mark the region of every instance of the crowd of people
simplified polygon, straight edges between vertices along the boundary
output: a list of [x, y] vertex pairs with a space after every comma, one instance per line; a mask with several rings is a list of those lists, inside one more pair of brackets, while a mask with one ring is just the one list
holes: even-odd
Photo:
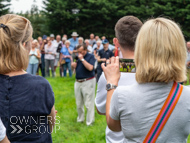
[[50, 36], [43, 35], [42, 37], [38, 37], [36, 41], [36, 39], [32, 40], [32, 49], [30, 50], [29, 57], [29, 64], [27, 70], [27, 72], [34, 75], [39, 74], [39, 70], [41, 70], [41, 75], [44, 77], [48, 77], [50, 76], [50, 72], [49, 72], [51, 69], [52, 77], [54, 77], [56, 73], [56, 68], [59, 67], [60, 78], [61, 77], [66, 77], [68, 72], [70, 77], [72, 77], [72, 75], [75, 71], [71, 66], [72, 62], [77, 61], [78, 59], [78, 55], [77, 46], [80, 45], [84, 44], [87, 46], [87, 50], [90, 54], [94, 55], [96, 61], [95, 62], [94, 67], [97, 74], [97, 82], [102, 72], [101, 65], [101, 64], [111, 57], [114, 56], [118, 56], [120, 52], [118, 47], [116, 47], [113, 45], [109, 43], [109, 42], [104, 35], [100, 40], [99, 36], [94, 36], [93, 32], [89, 38], [84, 40], [84, 38], [79, 36], [77, 32], [73, 32], [70, 39], [67, 39], [67, 35], [65, 33], [62, 37], [58, 34], [55, 39], [54, 34], [50, 34]]
[[[31, 142], [52, 143], [51, 133], [54, 128], [57, 112], [54, 105], [55, 98], [52, 88], [48, 81], [44, 77], [50, 77], [50, 68], [52, 76], [54, 78], [56, 69], [59, 65], [60, 76], [67, 76], [68, 70], [70, 78], [75, 71], [76, 79], [74, 86], [78, 116], [76, 122], [85, 122], [85, 117], [84, 104], [87, 110], [86, 123], [87, 126], [92, 126], [95, 121], [95, 115], [94, 102], [97, 110], [100, 115], [105, 115], [107, 124], [106, 131], [106, 143], [136, 142], [156, 142], [160, 143], [167, 142], [177, 143], [186, 141], [190, 131], [190, 124], [189, 120], [190, 116], [190, 88], [179, 83], [187, 81], [187, 72], [190, 73], [190, 42], [186, 43], [180, 27], [173, 21], [165, 18], [159, 18], [151, 19], [143, 24], [136, 16], [125, 16], [118, 20], [115, 26], [115, 37], [113, 40], [114, 46], [109, 43], [104, 35], [100, 41], [98, 36], [90, 35], [90, 39], [85, 40], [75, 32], [71, 33], [72, 38], [67, 39], [67, 35], [57, 35], [56, 37], [52, 34], [48, 37], [45, 35], [35, 40], [32, 39], [33, 30], [30, 21], [23, 17], [12, 14], [8, 14], [0, 17], [0, 94], [0, 143], [10, 143]], [[119, 67], [119, 57], [126, 59], [135, 59], [136, 73], [120, 72]], [[24, 130], [17, 132], [12, 132], [14, 126]], [[43, 77], [36, 75], [40, 68]], [[98, 81], [97, 93], [95, 97], [96, 80]], [[97, 80], [95, 77], [95, 69], [97, 69]], [[31, 118], [30, 122], [26, 122], [26, 118]], [[21, 118], [23, 116], [25, 123]]]

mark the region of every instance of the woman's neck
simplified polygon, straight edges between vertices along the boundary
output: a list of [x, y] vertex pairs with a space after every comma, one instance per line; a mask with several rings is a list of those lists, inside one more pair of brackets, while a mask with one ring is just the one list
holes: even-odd
[[28, 73], [23, 70], [20, 71], [15, 71], [5, 74], [6, 75], [11, 76], [9, 77], [13, 76], [22, 75]]

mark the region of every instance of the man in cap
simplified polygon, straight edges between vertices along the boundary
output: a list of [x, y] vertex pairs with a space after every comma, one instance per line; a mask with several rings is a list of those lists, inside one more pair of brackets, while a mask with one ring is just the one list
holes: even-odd
[[101, 75], [103, 70], [102, 71], [101, 64], [106, 62], [106, 60], [114, 56], [113, 52], [110, 50], [109, 49], [109, 41], [106, 39], [102, 41], [102, 43], [104, 47], [103, 49], [99, 50], [98, 55], [97, 62], [98, 60], [97, 73], [97, 83]]

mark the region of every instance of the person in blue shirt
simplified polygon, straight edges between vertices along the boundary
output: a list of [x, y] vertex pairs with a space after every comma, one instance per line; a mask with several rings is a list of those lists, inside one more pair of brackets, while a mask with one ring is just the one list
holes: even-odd
[[73, 37], [69, 39], [70, 43], [70, 45], [73, 49], [77, 46], [75, 45], [78, 45], [78, 38], [76, 37], [80, 36], [76, 33], [78, 32], [74, 32], [70, 35]]
[[72, 75], [71, 64], [73, 60], [71, 54], [72, 56], [73, 51], [73, 47], [70, 46], [70, 42], [68, 39], [65, 43], [65, 46], [63, 46], [60, 52], [61, 52], [61, 59], [65, 61], [66, 62], [62, 65], [64, 70], [64, 77], [66, 77], [67, 69], [69, 70], [69, 76], [72, 77]]

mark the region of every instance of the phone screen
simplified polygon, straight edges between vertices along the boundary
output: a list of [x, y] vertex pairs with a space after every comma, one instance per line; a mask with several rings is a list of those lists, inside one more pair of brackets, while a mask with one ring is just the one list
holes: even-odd
[[134, 60], [135, 59], [119, 59], [119, 65], [120, 63], [119, 69], [120, 67], [120, 72], [124, 72], [135, 73], [136, 71]]

